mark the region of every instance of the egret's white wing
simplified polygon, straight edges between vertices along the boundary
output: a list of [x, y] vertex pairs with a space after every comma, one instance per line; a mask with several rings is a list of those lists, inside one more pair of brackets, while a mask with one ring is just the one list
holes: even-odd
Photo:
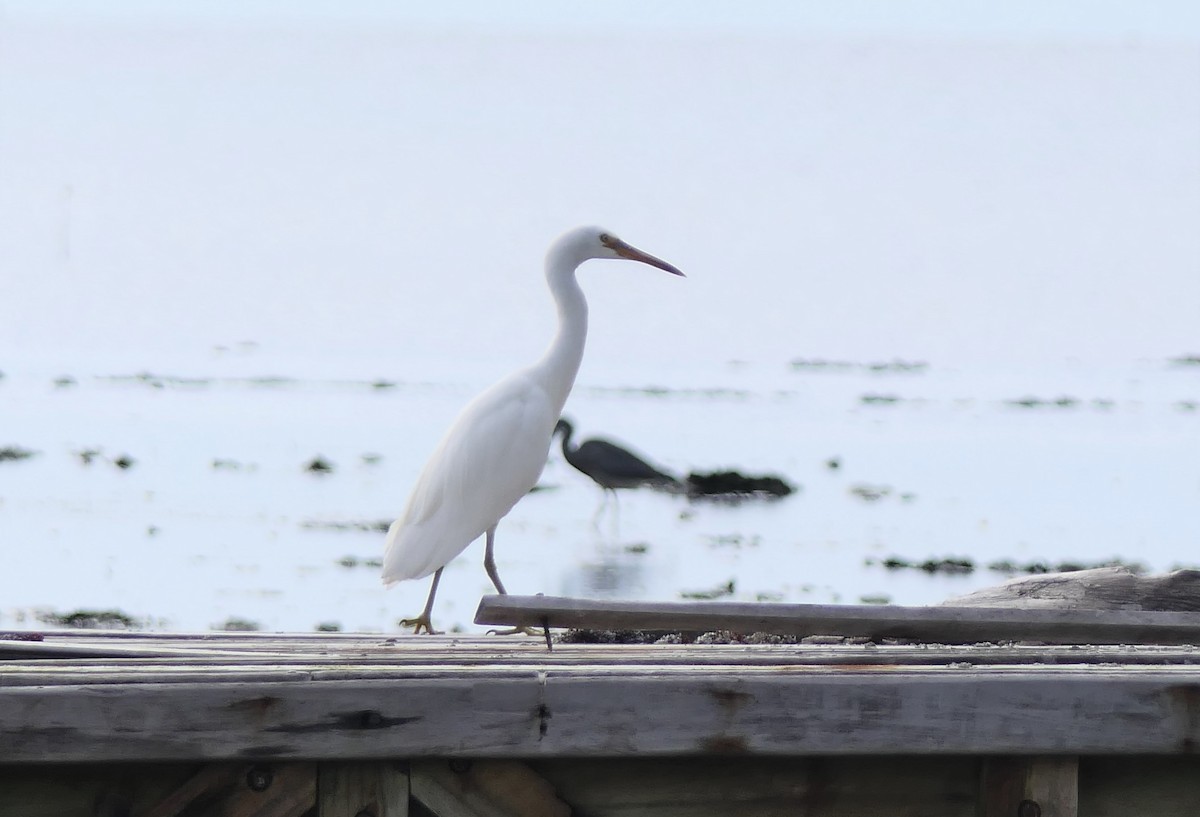
[[536, 381], [523, 372], [510, 377], [483, 393], [464, 409], [440, 443], [418, 479], [403, 515], [390, 526], [384, 555], [383, 577], [384, 583], [427, 576], [450, 561], [500, 519], [535, 485], [548, 456], [551, 434], [559, 410]]

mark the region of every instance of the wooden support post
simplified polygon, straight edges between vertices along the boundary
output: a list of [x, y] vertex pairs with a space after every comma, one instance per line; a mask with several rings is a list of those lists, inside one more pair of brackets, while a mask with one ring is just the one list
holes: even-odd
[[979, 812], [980, 817], [1078, 817], [1078, 758], [1073, 756], [1040, 756], [1031, 758], [1021, 757], [995, 757], [985, 759], [982, 766]]
[[516, 761], [482, 760], [470, 761], [464, 760], [444, 761], [415, 761], [411, 767], [412, 796], [438, 817], [571, 817], [571, 808], [558, 798], [552, 785], [524, 763]]
[[133, 809], [134, 817], [171, 817], [192, 809], [209, 809], [203, 813], [218, 813], [232, 817], [300, 817], [310, 811], [315, 800], [316, 769], [313, 763], [264, 763], [253, 764], [212, 763], [204, 765], [195, 773], [162, 797], [142, 808]]
[[329, 762], [320, 764], [317, 785], [317, 817], [409, 817], [409, 774], [400, 763], [384, 761], [364, 761], [360, 762]]

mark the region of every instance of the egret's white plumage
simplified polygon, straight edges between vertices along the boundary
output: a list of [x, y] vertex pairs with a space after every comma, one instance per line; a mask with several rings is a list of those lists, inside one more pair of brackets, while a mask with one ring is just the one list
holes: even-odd
[[553, 431], [572, 387], [583, 355], [587, 332], [587, 303], [575, 275], [578, 265], [591, 258], [633, 259], [682, 276], [678, 269], [617, 239], [612, 233], [596, 227], [580, 227], [565, 234], [552, 245], [546, 257], [546, 279], [558, 310], [559, 326], [555, 339], [540, 362], [509, 376], [481, 394], [463, 410], [447, 432], [417, 480], [404, 512], [388, 529], [382, 575], [385, 585], [435, 574], [424, 613], [407, 622], [431, 632], [430, 615], [441, 569], [480, 535], [488, 534], [485, 566], [499, 593], [505, 592], [494, 566], [493, 548], [495, 526], [536, 483], [547, 459]]

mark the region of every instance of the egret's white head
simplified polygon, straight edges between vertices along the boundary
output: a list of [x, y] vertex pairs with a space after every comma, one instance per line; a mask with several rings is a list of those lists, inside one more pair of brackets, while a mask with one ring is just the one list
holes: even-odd
[[645, 263], [676, 275], [684, 275], [681, 271], [669, 263], [636, 248], [623, 241], [610, 231], [597, 226], [587, 226], [573, 229], [562, 236], [552, 245], [548, 257], [562, 259], [573, 267], [589, 259], [626, 259]]

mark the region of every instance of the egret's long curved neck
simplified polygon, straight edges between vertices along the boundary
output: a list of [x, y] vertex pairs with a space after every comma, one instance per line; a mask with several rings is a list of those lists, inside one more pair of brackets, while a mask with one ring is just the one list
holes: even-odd
[[547, 391], [556, 403], [560, 414], [571, 390], [583, 356], [587, 333], [588, 308], [584, 294], [576, 278], [576, 269], [582, 261], [556, 247], [548, 255], [546, 261], [546, 276], [548, 285], [556, 304], [559, 323], [557, 334], [548, 350], [535, 369], [540, 376]]

